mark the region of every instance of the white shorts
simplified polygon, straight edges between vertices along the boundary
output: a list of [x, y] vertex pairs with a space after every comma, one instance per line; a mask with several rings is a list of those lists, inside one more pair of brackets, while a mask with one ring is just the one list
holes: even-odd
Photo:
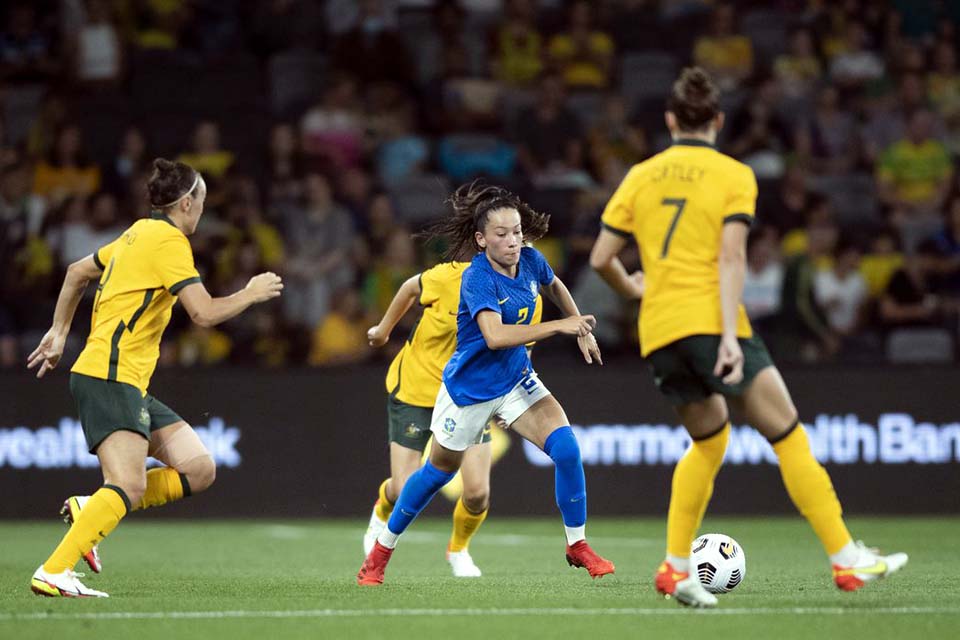
[[543, 385], [536, 373], [531, 371], [506, 395], [477, 404], [461, 407], [455, 404], [446, 389], [445, 385], [441, 384], [432, 415], [431, 430], [437, 443], [450, 450], [463, 451], [472, 445], [480, 443], [487, 423], [494, 416], [499, 416], [509, 426], [537, 402], [550, 394], [549, 390]]

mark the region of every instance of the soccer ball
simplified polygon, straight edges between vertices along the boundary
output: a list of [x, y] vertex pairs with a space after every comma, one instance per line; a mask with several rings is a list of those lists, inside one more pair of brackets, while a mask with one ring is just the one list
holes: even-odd
[[693, 541], [690, 560], [692, 569], [696, 571], [703, 586], [710, 592], [716, 594], [727, 593], [740, 584], [745, 576], [745, 555], [741, 546], [732, 538], [723, 534], [711, 533], [700, 536]]

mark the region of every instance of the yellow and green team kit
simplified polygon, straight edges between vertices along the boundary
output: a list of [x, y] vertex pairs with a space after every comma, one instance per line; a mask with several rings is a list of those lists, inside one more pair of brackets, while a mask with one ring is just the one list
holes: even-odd
[[137, 221], [117, 239], [95, 252], [94, 259], [103, 270], [96, 294], [91, 321], [91, 330], [86, 345], [70, 371], [91, 377], [133, 385], [145, 396], [159, 356], [160, 339], [170, 319], [177, 294], [183, 287], [200, 281], [188, 239], [166, 216], [157, 215]]
[[[639, 325], [641, 348], [644, 355], [687, 336], [723, 333], [718, 269], [719, 241], [723, 224], [740, 219], [749, 224], [754, 219], [757, 188], [755, 176], [749, 167], [717, 151], [708, 144], [694, 140], [681, 140], [665, 151], [633, 167], [608, 203], [602, 217], [604, 227], [620, 235], [634, 237], [641, 251], [645, 290]], [[738, 311], [737, 336], [743, 338], [752, 337], [752, 330], [742, 303]]]
[[[605, 228], [624, 237], [634, 237], [641, 251], [645, 289], [639, 321], [641, 353], [650, 360], [659, 389], [678, 404], [704, 399], [715, 392], [741, 393], [758, 372], [772, 363], [761, 341], [754, 336], [743, 305], [738, 307], [737, 334], [744, 352], [744, 381], [738, 385], [725, 385], [712, 373], [723, 328], [718, 261], [723, 226], [728, 223], [753, 223], [758, 186], [752, 169], [699, 140], [681, 139], [665, 151], [633, 167], [610, 200], [601, 218]], [[797, 507], [809, 521], [828, 554], [834, 554], [852, 540], [841, 517], [841, 509], [828, 474], [812, 455], [805, 431], [799, 421], [772, 444], [777, 455], [786, 489]], [[722, 463], [730, 430], [729, 421], [714, 432], [694, 441], [675, 469], [667, 530], [667, 554], [686, 558], [713, 491], [713, 479]]]
[[[107, 436], [119, 430], [134, 431], [149, 439], [151, 431], [181, 421], [179, 416], [146, 392], [159, 356], [159, 345], [178, 293], [183, 287], [200, 281], [188, 239], [167, 216], [155, 214], [150, 218], [137, 221], [116, 240], [96, 251], [93, 259], [103, 271], [97, 289], [87, 343], [71, 370], [71, 387], [89, 448], [93, 453]], [[105, 484], [89, 498], [79, 516], [43, 566], [47, 572], [55, 574], [74, 567], [78, 560], [111, 532], [129, 511], [159, 506], [191, 495], [187, 478], [171, 466], [148, 470], [144, 494], [134, 504], [120, 487]], [[34, 587], [49, 593], [48, 588], [34, 579]]]

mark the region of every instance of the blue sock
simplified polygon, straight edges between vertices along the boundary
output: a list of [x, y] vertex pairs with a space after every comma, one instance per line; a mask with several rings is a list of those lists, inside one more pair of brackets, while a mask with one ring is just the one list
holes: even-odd
[[578, 442], [569, 426], [564, 426], [553, 431], [544, 443], [544, 452], [555, 462], [555, 488], [557, 504], [562, 514], [564, 525], [568, 527], [582, 527], [586, 521], [586, 496], [585, 479]]
[[436, 493], [454, 477], [455, 472], [446, 472], [435, 468], [428, 459], [424, 465], [408, 478], [398, 498], [387, 525], [388, 531], [400, 536], [432, 499]]

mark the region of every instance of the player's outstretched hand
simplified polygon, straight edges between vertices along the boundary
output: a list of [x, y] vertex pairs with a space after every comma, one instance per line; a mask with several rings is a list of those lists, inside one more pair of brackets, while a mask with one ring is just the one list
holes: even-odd
[[743, 367], [744, 357], [739, 342], [736, 337], [722, 337], [718, 352], [718, 358], [713, 372], [715, 376], [722, 377], [722, 382], [729, 385], [737, 384], [743, 380]]
[[583, 336], [578, 336], [577, 341], [578, 345], [585, 360], [589, 365], [595, 361], [602, 366], [602, 360], [598, 344], [593, 333]]
[[280, 296], [283, 286], [280, 276], [272, 272], [266, 272], [252, 277], [246, 286], [246, 288], [253, 296], [255, 304]]
[[592, 332], [597, 323], [594, 315], [573, 315], [558, 321], [560, 325], [560, 333], [566, 335], [584, 336]]
[[55, 368], [59, 362], [63, 352], [66, 336], [59, 335], [51, 328], [43, 337], [39, 345], [28, 357], [27, 369], [32, 369], [38, 365], [37, 378], [42, 378], [46, 372]]
[[389, 333], [383, 331], [379, 324], [367, 330], [367, 334], [368, 342], [371, 347], [382, 347], [389, 339]]

